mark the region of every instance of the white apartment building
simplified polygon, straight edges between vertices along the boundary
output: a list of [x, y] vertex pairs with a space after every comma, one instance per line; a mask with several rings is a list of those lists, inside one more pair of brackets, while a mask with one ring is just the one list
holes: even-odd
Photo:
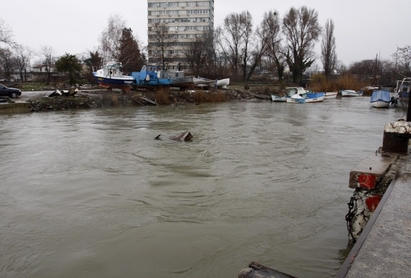
[[[214, 29], [214, 0], [148, 0], [148, 61], [151, 65], [156, 64], [160, 65], [166, 62], [169, 69], [180, 67], [184, 68], [187, 66], [185, 56], [185, 52], [190, 43], [194, 41], [205, 33]], [[168, 31], [168, 33], [171, 37], [167, 43], [166, 51], [162, 51], [165, 55], [161, 55], [158, 36], [155, 31], [156, 26], [163, 25]], [[164, 56], [166, 61], [162, 61], [161, 56]]]

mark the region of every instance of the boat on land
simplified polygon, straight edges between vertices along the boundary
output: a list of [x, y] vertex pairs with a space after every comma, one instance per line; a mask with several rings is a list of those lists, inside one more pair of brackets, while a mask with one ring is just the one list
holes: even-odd
[[172, 80], [170, 77], [166, 77], [166, 76], [165, 72], [161, 70], [156, 66], [150, 66], [144, 65], [140, 71], [138, 72], [132, 72], [131, 75], [134, 79], [133, 86], [142, 87], [165, 87], [170, 86]]
[[94, 76], [97, 82], [100, 87], [109, 89], [116, 88], [122, 89], [124, 91], [129, 91], [134, 80], [133, 76], [125, 75], [121, 72], [122, 63], [116, 62], [109, 62], [102, 68], [93, 73]]
[[171, 87], [179, 87], [180, 89], [189, 88], [191, 89], [194, 88], [194, 76], [185, 76], [185, 75], [184, 71], [175, 71], [171, 72], [167, 72], [166, 76], [170, 78], [171, 78], [170, 88]]
[[409, 96], [411, 89], [411, 77], [406, 77], [401, 80], [397, 80], [396, 89], [395, 87], [394, 92], [396, 95], [393, 100], [394, 104], [396, 107], [408, 109], [409, 100]]
[[340, 93], [342, 97], [358, 97], [363, 95], [363, 92], [362, 91], [348, 90], [340, 90], [339, 93]]
[[217, 86], [217, 88], [226, 89], [228, 89], [228, 85], [230, 84], [230, 78], [224, 78], [222, 79], [218, 79], [216, 84]]
[[193, 81], [194, 81], [194, 86], [196, 87], [208, 89], [228, 89], [228, 86], [230, 82], [230, 78], [219, 79], [215, 80], [202, 77], [195, 77]]
[[217, 84], [217, 80], [207, 79], [209, 78], [198, 77], [194, 77], [194, 86], [197, 87], [205, 89], [211, 89], [216, 88]]
[[380, 108], [388, 108], [391, 102], [390, 92], [389, 91], [381, 90], [376, 90], [374, 91], [373, 91], [371, 96], [370, 103], [371, 107]]

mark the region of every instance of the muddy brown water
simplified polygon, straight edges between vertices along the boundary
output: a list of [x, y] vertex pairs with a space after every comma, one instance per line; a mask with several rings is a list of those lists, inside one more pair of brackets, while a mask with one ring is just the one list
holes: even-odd
[[[382, 144], [383, 125], [404, 116], [399, 109], [373, 109], [368, 106], [369, 98], [331, 99], [319, 104], [291, 104], [256, 101], [178, 106], [114, 109], [98, 109], [25, 114], [0, 115], [0, 277], [234, 277], [253, 260], [298, 277], [334, 277], [349, 250], [345, 219], [352, 190], [348, 188], [349, 171]], [[192, 142], [176, 142], [167, 138], [187, 130], [194, 136]], [[159, 133], [164, 140], [153, 140]]]

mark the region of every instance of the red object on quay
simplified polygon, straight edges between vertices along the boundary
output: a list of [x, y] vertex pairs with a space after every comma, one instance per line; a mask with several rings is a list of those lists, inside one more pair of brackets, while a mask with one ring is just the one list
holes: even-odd
[[374, 196], [372, 196], [367, 198], [365, 202], [368, 209], [372, 212], [374, 212], [380, 202], [382, 198], [382, 196], [378, 195]]
[[376, 176], [372, 174], [367, 174], [363, 173], [358, 175], [357, 180], [359, 187], [369, 189], [375, 189], [376, 185]]

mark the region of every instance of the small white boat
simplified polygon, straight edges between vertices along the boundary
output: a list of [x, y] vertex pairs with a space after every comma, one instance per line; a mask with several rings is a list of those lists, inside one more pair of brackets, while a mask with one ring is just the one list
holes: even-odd
[[334, 98], [336, 98], [338, 94], [338, 92], [325, 92], [325, 96], [324, 94], [325, 99]]
[[218, 79], [216, 84], [218, 88], [224, 89], [228, 89], [228, 85], [230, 84], [230, 78], [225, 78], [223, 79]]
[[377, 90], [373, 92], [371, 96], [370, 103], [371, 107], [380, 108], [388, 108], [391, 102], [390, 92], [388, 91], [381, 90]]
[[133, 76], [124, 75], [121, 71], [122, 64], [118, 62], [109, 62], [102, 68], [93, 73], [96, 80], [100, 87], [109, 89], [113, 88], [117, 88], [121, 89], [125, 91], [129, 91], [134, 80]]
[[356, 97], [364, 95], [362, 91], [348, 90], [341, 90], [340, 93], [342, 97]]
[[286, 102], [287, 98], [287, 96], [285, 95], [276, 95], [272, 94], [271, 97], [271, 101], [274, 102]]
[[215, 88], [216, 86], [217, 81], [215, 80], [210, 79], [201, 77], [195, 77], [193, 78], [194, 86], [196, 87], [208, 89]]
[[302, 102], [301, 98], [302, 99], [306, 97], [304, 96], [309, 92], [302, 87], [287, 87], [286, 90], [286, 96], [287, 94], [286, 101], [288, 103], [293, 103]]

